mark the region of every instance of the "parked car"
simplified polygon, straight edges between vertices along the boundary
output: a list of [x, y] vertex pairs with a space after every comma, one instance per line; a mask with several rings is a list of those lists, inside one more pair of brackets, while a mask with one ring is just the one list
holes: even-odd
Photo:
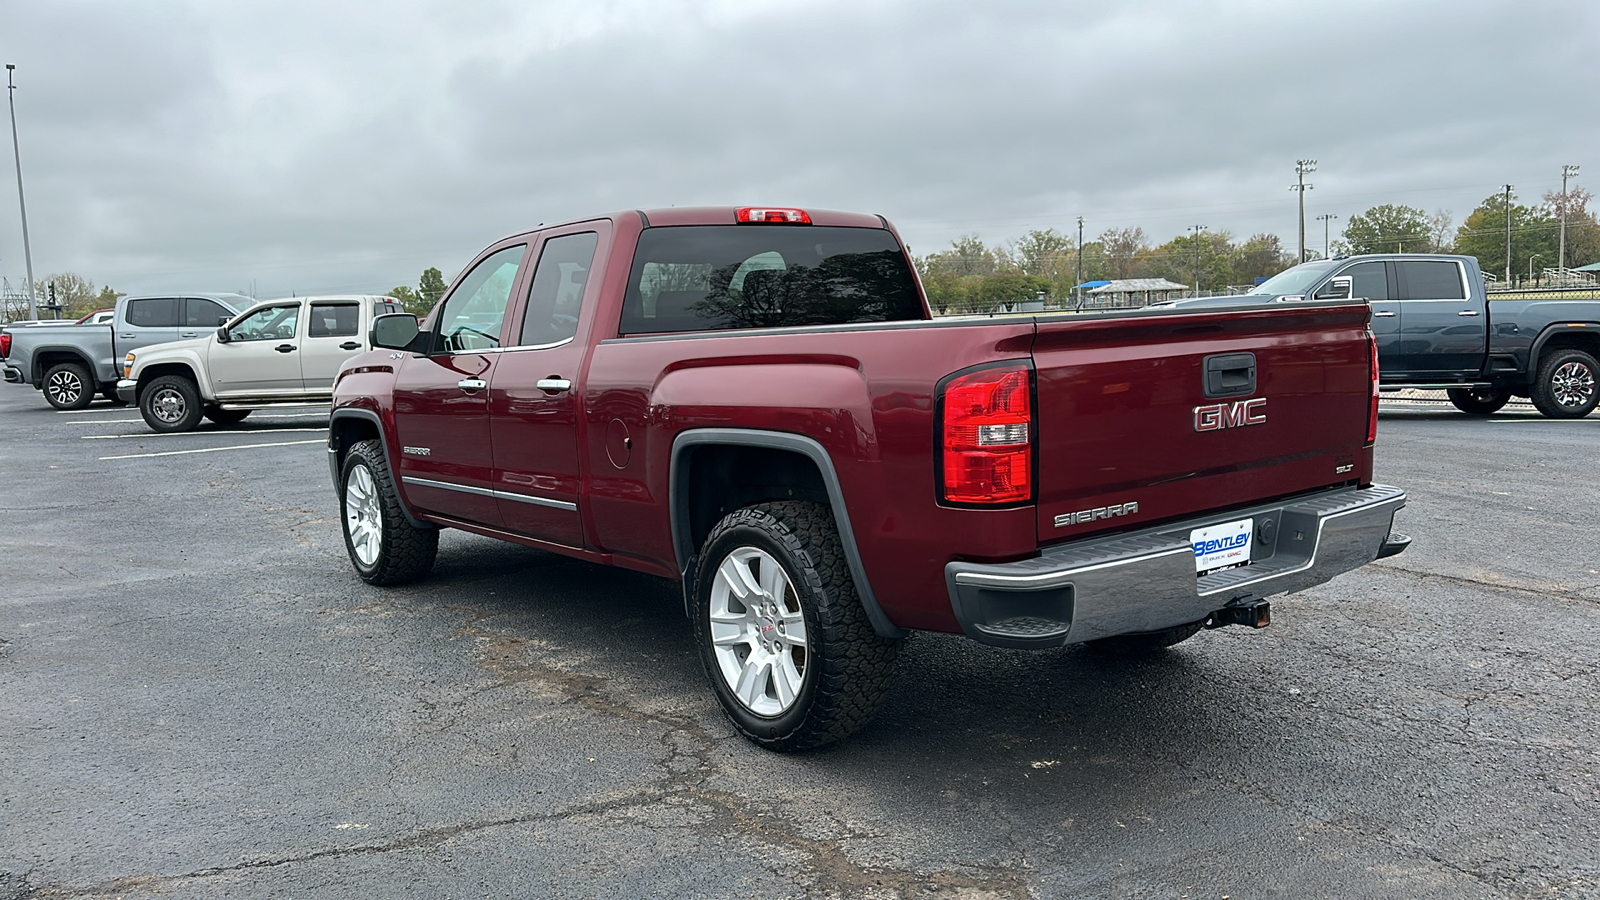
[[8, 332], [12, 338], [5, 362], [4, 381], [29, 385], [43, 392], [48, 403], [59, 410], [86, 408], [97, 393], [116, 401], [115, 388], [126, 352], [153, 344], [197, 337], [215, 329], [252, 301], [238, 294], [153, 294], [119, 298], [111, 324], [68, 324], [47, 328], [23, 328]]
[[89, 313], [76, 320], [74, 324], [110, 324], [115, 318], [115, 309], [101, 309]]
[[1375, 254], [1303, 263], [1264, 282], [1250, 295], [1180, 301], [1174, 307], [1182, 309], [1228, 305], [1256, 305], [1264, 302], [1355, 297], [1371, 302], [1372, 328], [1378, 342], [1382, 390], [1444, 389], [1455, 407], [1468, 414], [1487, 415], [1500, 410], [1512, 396], [1529, 398], [1543, 415], [1554, 418], [1581, 418], [1594, 410], [1600, 398], [1596, 383], [1600, 370], [1600, 299], [1491, 299], [1475, 257], [1431, 254]]
[[252, 410], [276, 406], [300, 406], [330, 402], [335, 374], [344, 360], [369, 348], [368, 335], [374, 315], [401, 312], [401, 305], [391, 298], [378, 296], [322, 296], [265, 301], [246, 310], [203, 337], [155, 345], [126, 354], [123, 379], [115, 385], [119, 400], [137, 404], [146, 423], [157, 432], [189, 431], [196, 427], [203, 416], [222, 425], [242, 421]]
[[900, 640], [912, 630], [955, 632], [1001, 647], [1042, 648], [1085, 642], [1110, 651], [1145, 651], [1178, 643], [1208, 626], [1267, 624], [1269, 596], [1306, 588], [1408, 546], [1390, 525], [1406, 494], [1372, 482], [1377, 396], [1376, 352], [1363, 303], [1285, 304], [1243, 316], [1215, 310], [932, 320], [906, 248], [881, 217], [799, 209], [717, 208], [626, 212], [517, 234], [495, 243], [464, 269], [422, 329], [411, 315], [378, 316], [371, 351], [346, 361], [335, 384], [328, 449], [350, 559], [358, 576], [377, 585], [421, 579], [435, 562], [439, 528], [450, 527], [678, 580], [712, 689], [735, 726], [757, 744], [782, 751], [818, 746], [858, 729], [879, 705]]

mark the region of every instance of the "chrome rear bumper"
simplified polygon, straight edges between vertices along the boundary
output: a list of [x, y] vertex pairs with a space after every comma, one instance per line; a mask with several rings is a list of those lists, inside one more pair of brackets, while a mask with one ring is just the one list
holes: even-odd
[[[944, 570], [953, 610], [965, 633], [981, 642], [1006, 647], [1038, 648], [1078, 643], [1121, 634], [1156, 631], [1202, 620], [1222, 608], [1319, 585], [1342, 573], [1404, 550], [1410, 538], [1391, 534], [1394, 514], [1406, 504], [1405, 492], [1392, 486], [1374, 485], [1366, 489], [1343, 488], [1167, 524], [1135, 532], [1088, 539], [1046, 549], [1036, 558], [1005, 564], [949, 563]], [[1254, 520], [1251, 560], [1248, 566], [1197, 576], [1189, 534], [1193, 529], [1249, 518]]]

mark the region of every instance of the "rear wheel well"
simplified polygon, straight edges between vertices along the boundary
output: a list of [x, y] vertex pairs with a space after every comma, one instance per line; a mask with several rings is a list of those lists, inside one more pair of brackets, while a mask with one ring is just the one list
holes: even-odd
[[1578, 349], [1600, 359], [1600, 335], [1587, 329], [1565, 329], [1551, 335], [1545, 343], [1540, 346], [1537, 358], [1530, 367], [1530, 377], [1536, 379], [1539, 367], [1549, 354], [1567, 349]]
[[759, 502], [789, 500], [807, 500], [829, 505], [830, 499], [820, 471], [813, 461], [800, 453], [764, 447], [724, 445], [699, 445], [687, 452], [680, 463], [688, 467], [687, 489], [680, 512], [687, 514], [690, 552], [696, 554], [715, 525], [730, 512]]
[[36, 386], [42, 384], [44, 375], [50, 368], [63, 363], [75, 363], [83, 366], [88, 370], [90, 381], [97, 381], [98, 376], [93, 365], [81, 355], [70, 351], [52, 350], [36, 354], [33, 361], [33, 379]]

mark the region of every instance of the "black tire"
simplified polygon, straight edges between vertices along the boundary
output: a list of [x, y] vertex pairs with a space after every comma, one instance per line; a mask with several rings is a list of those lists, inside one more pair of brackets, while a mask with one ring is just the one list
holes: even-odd
[[1103, 655], [1124, 657], [1152, 655], [1191, 638], [1203, 628], [1204, 620], [1158, 631], [1120, 635], [1086, 642], [1088, 648]]
[[207, 407], [203, 413], [205, 418], [219, 425], [229, 425], [236, 424], [244, 420], [250, 414], [251, 410], [224, 409], [217, 407]]
[[115, 387], [112, 387], [101, 390], [101, 396], [110, 403], [113, 407], [123, 407], [129, 404], [118, 397]]
[[[821, 503], [789, 501], [753, 505], [728, 514], [708, 534], [697, 568], [694, 588], [696, 641], [713, 691], [736, 729], [755, 744], [775, 751], [799, 751], [819, 747], [850, 735], [870, 721], [885, 694], [902, 641], [883, 638], [875, 632], [856, 591], [831, 511]], [[734, 693], [713, 641], [713, 590], [724, 562], [757, 550], [778, 563], [790, 589], [779, 603], [798, 611], [780, 617], [792, 637], [794, 619], [804, 620], [805, 645], [798, 689], [787, 706], [770, 714], [760, 713]], [[796, 645], [788, 643], [781, 626], [760, 628], [760, 636], [772, 635], [779, 659], [796, 660]], [[738, 666], [738, 647], [726, 639], [723, 648], [731, 665]], [[757, 647], [748, 643], [743, 661], [747, 667]], [[773, 665], [772, 683], [776, 686], [778, 662]], [[722, 622], [724, 630], [743, 627]]]
[[1590, 353], [1575, 349], [1561, 349], [1550, 353], [1540, 361], [1537, 378], [1532, 386], [1531, 397], [1536, 408], [1546, 417], [1563, 419], [1581, 418], [1588, 415], [1600, 400], [1600, 392], [1595, 385], [1600, 368]]
[[202, 403], [197, 386], [191, 379], [180, 375], [164, 375], [154, 379], [140, 391], [138, 399], [141, 416], [150, 428], [159, 433], [171, 433], [192, 431], [200, 422], [202, 415]]
[[[347, 454], [341, 472], [339, 495], [342, 529], [348, 554], [357, 573], [367, 583], [382, 586], [397, 585], [417, 581], [430, 573], [437, 555], [439, 532], [437, 528], [415, 526], [408, 519], [401, 504], [380, 443], [377, 439], [366, 439], [353, 444]], [[363, 515], [373, 515], [379, 524], [375, 541], [375, 554], [358, 550], [358, 539], [352, 535]], [[361, 499], [362, 490], [351, 493], [352, 478], [363, 485], [363, 471], [371, 489], [370, 502]]]
[[1511, 394], [1510, 389], [1476, 388], [1454, 388], [1446, 390], [1450, 401], [1461, 412], [1473, 415], [1489, 415], [1501, 409], [1509, 401]]
[[94, 398], [96, 387], [86, 366], [77, 362], [66, 362], [56, 364], [47, 370], [44, 377], [43, 389], [47, 402], [57, 410], [79, 410], [88, 407]]

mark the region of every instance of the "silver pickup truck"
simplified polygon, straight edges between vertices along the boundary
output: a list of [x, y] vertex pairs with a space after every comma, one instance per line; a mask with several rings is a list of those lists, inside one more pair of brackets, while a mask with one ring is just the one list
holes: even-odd
[[123, 361], [123, 378], [115, 385], [119, 400], [137, 404], [148, 427], [162, 433], [193, 430], [203, 417], [222, 425], [240, 422], [254, 409], [330, 403], [336, 373], [347, 358], [370, 349], [369, 334], [374, 316], [402, 312], [399, 302], [386, 296], [344, 295], [279, 299], [259, 303], [202, 336], [128, 352]]
[[43, 391], [48, 403], [59, 410], [86, 408], [97, 393], [114, 402], [116, 383], [122, 373], [123, 357], [130, 351], [151, 345], [208, 335], [253, 301], [240, 294], [181, 293], [128, 296], [119, 299], [110, 324], [28, 326], [12, 329], [4, 364], [4, 381], [25, 384]]

